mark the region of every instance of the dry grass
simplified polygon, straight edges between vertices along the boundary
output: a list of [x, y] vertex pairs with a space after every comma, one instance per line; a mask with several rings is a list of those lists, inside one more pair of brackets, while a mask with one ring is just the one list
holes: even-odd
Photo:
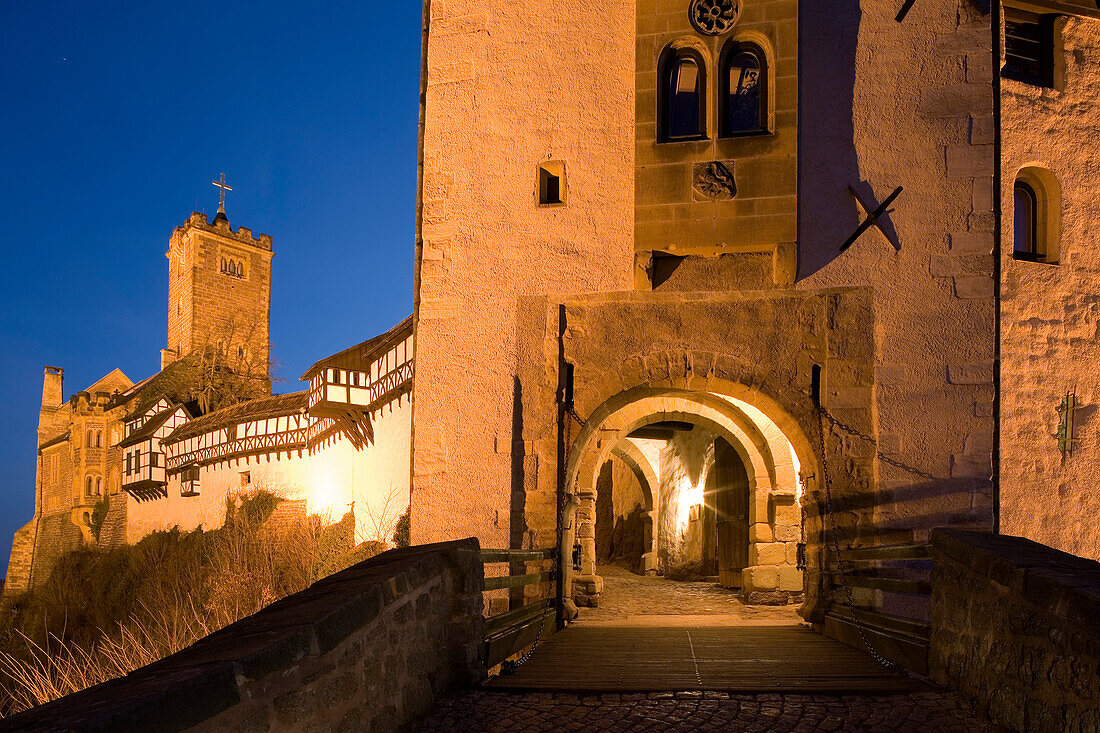
[[[24, 710], [127, 673], [183, 649], [200, 638], [256, 612], [272, 602], [303, 589], [324, 576], [386, 549], [382, 543], [365, 543], [352, 549], [354, 520], [350, 514], [329, 527], [317, 517], [306, 517], [276, 528], [265, 521], [277, 503], [272, 496], [255, 495], [232, 509], [223, 528], [210, 532], [177, 533], [173, 536], [79, 560], [67, 573], [58, 571], [14, 619], [18, 631], [9, 628], [7, 644], [0, 645], [0, 716]], [[65, 593], [72, 583], [103, 584], [102, 592], [113, 599], [106, 610], [90, 616], [82, 605], [103, 603], [103, 599]], [[134, 576], [124, 592], [106, 586], [99, 574], [122, 568]], [[134, 554], [124, 562], [110, 553]], [[101, 618], [113, 615], [114, 621], [105, 623]]]

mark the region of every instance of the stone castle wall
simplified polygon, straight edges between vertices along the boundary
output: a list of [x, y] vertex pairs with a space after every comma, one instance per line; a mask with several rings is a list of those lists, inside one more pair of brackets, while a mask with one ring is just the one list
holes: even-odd
[[[773, 254], [786, 261], [780, 270], [793, 273], [797, 230], [798, 52], [798, 2], [794, 0], [763, 0], [741, 3], [741, 14], [732, 31], [716, 37], [698, 34], [690, 25], [687, 1], [653, 0], [637, 3], [636, 30], [635, 209], [634, 213], [639, 289], [713, 290], [770, 288], [777, 284], [773, 271]], [[699, 53], [705, 65], [707, 139], [695, 142], [657, 143], [658, 61], [667, 48], [689, 47]], [[719, 128], [718, 74], [721, 57], [728, 44], [754, 44], [767, 56], [766, 93], [768, 134], [722, 138]], [[706, 258], [705, 262], [680, 262], [669, 278], [651, 258], [653, 252]], [[707, 167], [719, 162], [732, 176], [732, 186], [709, 185]], [[783, 275], [780, 284], [790, 284]]]
[[938, 683], [958, 691], [994, 723], [1015, 731], [1095, 730], [1100, 721], [1100, 565], [1021, 538], [944, 530], [933, 532], [934, 561], [929, 676]]
[[[873, 502], [874, 522], [884, 534], [895, 527], [895, 540], [924, 540], [935, 526], [992, 526], [992, 487], [994, 314], [992, 249], [994, 222], [990, 189], [994, 166], [993, 125], [992, 36], [990, 17], [969, 0], [937, 0], [913, 4], [902, 22], [895, 20], [897, 8], [880, 2], [802, 3], [800, 16], [799, 289], [852, 285], [871, 286], [874, 294], [874, 361], [866, 366], [833, 361], [821, 375], [828, 393], [841, 381], [861, 392], [873, 392], [873, 430], [837, 436], [871, 468], [873, 478], [864, 488]], [[899, 186], [904, 188], [882, 218], [844, 251], [840, 249], [867, 215], [849, 191], [850, 186], [874, 209]], [[843, 398], [832, 406], [837, 419], [846, 422]]]
[[411, 724], [447, 691], [481, 682], [485, 675], [482, 606], [483, 570], [476, 541], [466, 540], [439, 545], [405, 548], [384, 553], [322, 580], [303, 591], [283, 599], [169, 657], [115, 679], [0, 721], [0, 731], [112, 730], [169, 731], [230, 731], [399, 730]]
[[[1097, 522], [1096, 486], [1100, 479], [1100, 386], [1096, 366], [1100, 358], [1100, 296], [1095, 285], [1100, 266], [1100, 238], [1096, 226], [1100, 213], [1097, 178], [1100, 173], [1100, 116], [1095, 107], [1100, 95], [1100, 19], [1069, 18], [1064, 24], [1064, 82], [1061, 89], [1045, 89], [1008, 79], [1002, 79], [1002, 365], [1001, 486], [1002, 528], [1006, 533], [1024, 536], [1074, 554], [1100, 560], [1100, 526]], [[1013, 186], [1019, 171], [1026, 168], [1046, 169], [1056, 179], [1060, 195], [1049, 203], [1050, 211], [1060, 213], [1058, 265], [1013, 259]], [[1075, 413], [1077, 443], [1065, 456], [1058, 446], [1059, 406], [1067, 394], [1075, 391], [1079, 408]]]
[[[433, 0], [427, 7], [423, 165], [416, 267], [416, 355], [412, 516], [412, 542], [474, 535], [490, 546], [507, 546], [524, 529], [510, 520], [523, 451], [517, 447], [513, 408], [521, 388], [515, 383], [518, 297], [534, 293], [621, 290], [631, 288], [633, 255], [634, 2], [593, 3], [586, 0]], [[549, 160], [563, 164], [563, 205], [538, 205], [539, 165]], [[538, 538], [544, 547], [553, 544], [553, 534]]]

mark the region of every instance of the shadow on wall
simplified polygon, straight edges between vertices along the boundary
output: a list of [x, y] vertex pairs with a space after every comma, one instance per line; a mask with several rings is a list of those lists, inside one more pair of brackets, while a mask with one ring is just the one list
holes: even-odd
[[[962, 527], [983, 531], [991, 530], [991, 513], [989, 507], [992, 500], [991, 482], [986, 479], [968, 477], [916, 482], [908, 486], [890, 489], [881, 488], [875, 492], [850, 493], [842, 491], [835, 493], [832, 502], [836, 524], [836, 535], [842, 547], [876, 544], [895, 544], [922, 541], [933, 528], [943, 526]], [[806, 517], [818, 518], [824, 508], [820, 500], [804, 504]], [[860, 526], [859, 519], [873, 509], [879, 513], [878, 526]], [[807, 529], [806, 540], [810, 542], [822, 542], [819, 532]], [[937, 510], [929, 511], [928, 504], [933, 503]]]
[[[526, 452], [523, 445], [523, 418], [522, 385], [518, 376], [513, 376], [513, 402], [510, 451], [511, 455], [510, 469], [511, 501], [509, 524], [510, 532], [510, 548], [523, 548], [527, 528], [524, 521], [525, 513], [525, 474]], [[527, 546], [533, 546], [529, 542]]]
[[861, 17], [858, 0], [835, 0], [828, 2], [801, 0], [799, 4], [799, 116], [798, 237], [799, 247], [798, 280], [803, 279], [821, 270], [841, 254], [839, 249], [860, 223], [848, 185], [859, 188], [861, 178], [854, 144], [853, 109], [857, 38]]

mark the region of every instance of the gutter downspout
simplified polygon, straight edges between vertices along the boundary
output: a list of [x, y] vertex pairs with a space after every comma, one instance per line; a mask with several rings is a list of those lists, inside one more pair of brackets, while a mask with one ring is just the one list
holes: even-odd
[[993, 252], [994, 326], [993, 384], [994, 388], [993, 421], [993, 442], [991, 460], [993, 490], [992, 505], [993, 534], [1001, 534], [1001, 481], [1000, 458], [1001, 418], [1002, 401], [1001, 396], [1002, 293], [1002, 244], [1003, 232], [1002, 199], [1002, 184], [1001, 77], [1001, 30], [1002, 0], [995, 0], [991, 5], [991, 30], [992, 34], [993, 78], [994, 163], [993, 180], [994, 232]]

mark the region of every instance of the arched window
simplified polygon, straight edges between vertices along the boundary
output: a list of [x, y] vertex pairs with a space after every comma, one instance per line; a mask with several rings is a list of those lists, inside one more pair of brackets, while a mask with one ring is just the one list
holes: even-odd
[[95, 496], [102, 496], [102, 481], [101, 477], [96, 477], [95, 482]]
[[720, 66], [719, 93], [720, 135], [727, 136], [767, 132], [768, 113], [767, 108], [767, 68], [766, 57], [760, 48], [751, 44], [732, 42], [724, 49]]
[[236, 268], [236, 273], [237, 277], [243, 278], [244, 272], [243, 262], [238, 262]]
[[85, 496], [88, 497], [92, 496], [93, 484], [93, 480], [91, 476], [87, 476], [85, 483]]
[[1060, 258], [1059, 240], [1061, 217], [1060, 185], [1052, 170], [1040, 167], [1028, 167], [1021, 170], [1014, 181], [1013, 198], [1013, 255], [1015, 259], [1052, 264], [1057, 264]]
[[682, 48], [678, 49], [668, 48], [662, 55], [658, 71], [659, 82], [658, 97], [658, 139], [663, 142], [706, 139], [706, 70], [702, 56], [692, 49]]
[[95, 446], [98, 448], [102, 447], [102, 431], [97, 429], [95, 439]]
[[93, 447], [93, 431], [89, 429], [86, 432], [86, 447], [90, 448]]
[[1037, 229], [1038, 213], [1038, 198], [1032, 186], [1025, 181], [1017, 180], [1014, 187], [1014, 219], [1013, 232], [1015, 253], [1025, 259], [1038, 259], [1040, 255]]
[[228, 266], [226, 258], [222, 257], [220, 261], [220, 269], [222, 273], [226, 273], [228, 270]]

